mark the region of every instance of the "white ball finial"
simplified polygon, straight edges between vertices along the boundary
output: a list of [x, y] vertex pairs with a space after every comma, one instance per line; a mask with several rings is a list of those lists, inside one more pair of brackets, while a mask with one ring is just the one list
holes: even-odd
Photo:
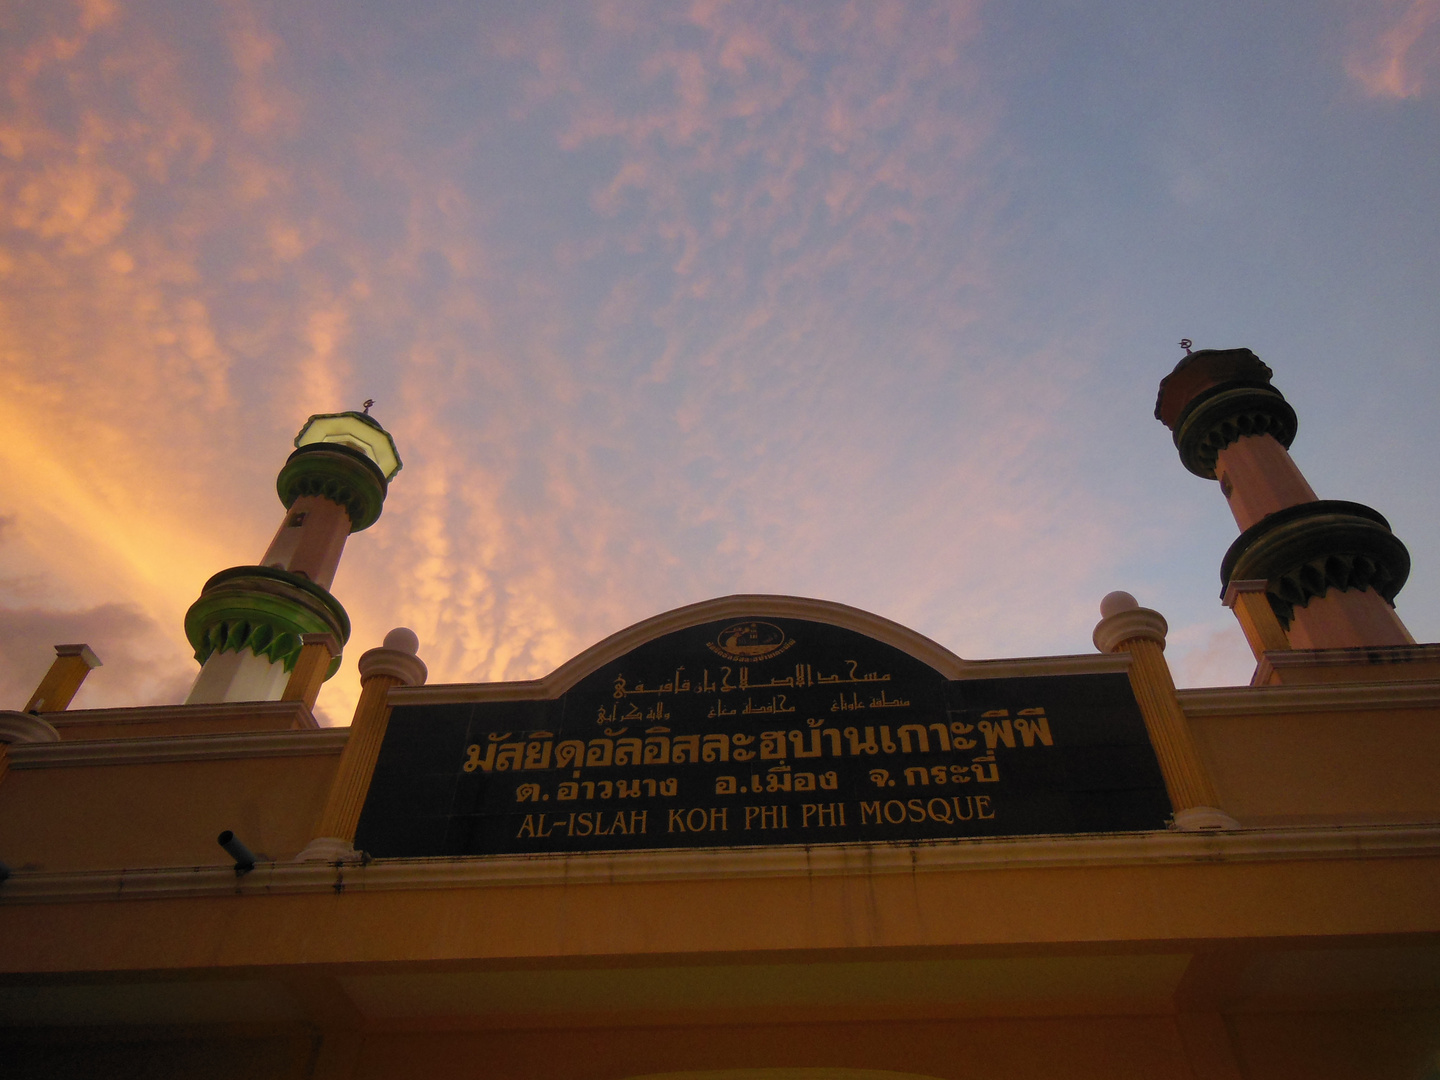
[[1116, 591], [1108, 594], [1101, 600], [1100, 609], [1102, 618], [1095, 628], [1092, 640], [1102, 653], [1115, 652], [1130, 641], [1143, 640], [1158, 643], [1163, 650], [1168, 627], [1163, 617], [1158, 612], [1141, 607], [1136, 599], [1128, 592]]
[[1103, 618], [1108, 618], [1122, 612], [1140, 609], [1139, 603], [1133, 595], [1124, 591], [1113, 591], [1106, 595], [1100, 602], [1100, 612]]
[[418, 654], [419, 640], [415, 632], [405, 627], [398, 627], [391, 630], [384, 638], [382, 647], [414, 655]]

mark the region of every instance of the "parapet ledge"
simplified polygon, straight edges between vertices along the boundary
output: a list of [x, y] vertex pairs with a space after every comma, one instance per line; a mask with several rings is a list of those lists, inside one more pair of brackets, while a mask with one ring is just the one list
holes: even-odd
[[1403, 680], [1426, 681], [1440, 680], [1440, 642], [1413, 645], [1304, 650], [1269, 650], [1264, 653], [1252, 680], [1252, 686], [1303, 685], [1349, 683], [1389, 683]]
[[11, 769], [39, 769], [188, 762], [279, 757], [339, 755], [348, 740], [350, 729], [345, 727], [289, 731], [216, 732], [140, 738], [97, 739], [17, 744], [9, 747], [7, 759]]
[[1385, 709], [1440, 709], [1440, 678], [1411, 681], [1328, 683], [1183, 689], [1177, 693], [1185, 714], [1189, 717], [1339, 711], [1369, 711]]
[[255, 701], [250, 702], [162, 705], [107, 709], [77, 710], [45, 714], [44, 718], [57, 729], [62, 742], [103, 739], [107, 740], [205, 734], [316, 730], [319, 725], [310, 709], [301, 701]]
[[1160, 832], [973, 839], [923, 842], [819, 845], [811, 848], [777, 847], [608, 852], [445, 858], [381, 859], [362, 864], [314, 862], [264, 862], [237, 879], [232, 865], [67, 872], [16, 871], [0, 890], [0, 905], [170, 899], [181, 896], [264, 897], [290, 893], [352, 894], [369, 891], [595, 885], [663, 881], [721, 882], [738, 878], [802, 878], [1080, 867], [1350, 859], [1435, 858], [1440, 855], [1440, 824], [1425, 822], [1403, 825], [1241, 829], [1209, 832]]

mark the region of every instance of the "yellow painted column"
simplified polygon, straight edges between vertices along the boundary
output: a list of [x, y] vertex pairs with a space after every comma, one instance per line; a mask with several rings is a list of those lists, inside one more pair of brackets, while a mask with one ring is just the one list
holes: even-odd
[[281, 697], [282, 701], [303, 701], [308, 709], [313, 709], [333, 658], [340, 653], [340, 645], [335, 636], [327, 633], [301, 635], [302, 649]]
[[88, 645], [82, 644], [55, 645], [56, 657], [51, 667], [22, 711], [27, 712], [58, 712], [66, 710], [78, 690], [92, 669], [101, 666], [101, 662]]
[[387, 697], [394, 686], [422, 685], [428, 675], [424, 664], [418, 657], [418, 639], [412, 631], [400, 627], [387, 634], [383, 647], [369, 650], [359, 660], [362, 689], [344, 750], [325, 805], [315, 829], [315, 837], [297, 857], [297, 861], [348, 862], [364, 858], [353, 846], [354, 836], [392, 709]]
[[1129, 593], [1118, 592], [1107, 595], [1101, 603], [1102, 618], [1094, 632], [1094, 642], [1102, 653], [1128, 652], [1130, 656], [1129, 678], [1159, 764], [1174, 811], [1174, 828], [1185, 830], [1237, 828], [1239, 823], [1218, 808], [1218, 797], [1202, 763], [1163, 653], [1168, 626], [1159, 612], [1142, 608]]
[[1275, 650], [1290, 650], [1292, 646], [1287, 635], [1266, 596], [1267, 581], [1262, 580], [1234, 580], [1227, 588], [1222, 602], [1233, 610], [1258, 663], [1263, 662], [1265, 652]]

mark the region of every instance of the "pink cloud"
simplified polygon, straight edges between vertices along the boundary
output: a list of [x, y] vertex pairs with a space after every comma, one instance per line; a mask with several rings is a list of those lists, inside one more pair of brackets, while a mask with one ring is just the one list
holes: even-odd
[[1358, 40], [1345, 59], [1345, 71], [1369, 96], [1396, 99], [1417, 97], [1432, 91], [1440, 74], [1440, 0], [1377, 0], [1354, 27], [1352, 31]]

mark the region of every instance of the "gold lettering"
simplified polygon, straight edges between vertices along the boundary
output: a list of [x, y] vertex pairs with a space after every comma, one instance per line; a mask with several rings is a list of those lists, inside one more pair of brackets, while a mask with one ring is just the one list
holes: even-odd
[[918, 744], [920, 752], [928, 753], [930, 749], [928, 734], [924, 726], [916, 724], [911, 724], [898, 727], [898, 732], [903, 752], [908, 754], [912, 752], [911, 736], [912, 732]]
[[613, 758], [614, 742], [610, 739], [593, 739], [589, 741], [585, 764], [589, 766], [603, 767], [611, 765]]
[[879, 748], [875, 741], [874, 728], [866, 726], [864, 730], [864, 742], [860, 740], [859, 730], [855, 727], [846, 727], [843, 732], [850, 742], [850, 752], [852, 756], [858, 756], [862, 753], [873, 755], [879, 753]]
[[651, 735], [645, 739], [643, 760], [645, 764], [666, 764], [670, 763], [671, 747], [671, 740], [663, 735]]
[[[982, 719], [978, 725], [984, 736], [986, 749], [993, 750], [1001, 743], [1010, 748], [1015, 748], [1015, 738], [1011, 722], [1008, 718], [997, 723]], [[1004, 710], [983, 714], [990, 716]]]
[[618, 766], [627, 765], [638, 765], [642, 763], [643, 757], [642, 741], [638, 738], [631, 737], [617, 740], [615, 746], [614, 764]]
[[702, 759], [706, 762], [728, 761], [730, 757], [730, 740], [728, 734], [708, 734], [704, 736]]
[[807, 803], [802, 805], [802, 818], [801, 827], [806, 828], [811, 826], [813, 818], [814, 827], [834, 827], [838, 824], [843, 825], [843, 804], [838, 803], [822, 804], [813, 804]]
[[975, 758], [971, 768], [978, 782], [998, 782], [998, 766], [993, 751], [991, 753]]
[[486, 772], [492, 771], [494, 764], [497, 744], [491, 742], [488, 747], [488, 752], [482, 759], [479, 745], [472, 745], [467, 748], [467, 759], [464, 765], [464, 772], [472, 772], [479, 768]]
[[1044, 746], [1054, 746], [1053, 739], [1043, 708], [1021, 710], [1015, 721], [1015, 728], [1020, 733], [1023, 747], [1031, 747], [1037, 740]]
[[803, 748], [804, 732], [799, 730], [793, 730], [788, 733], [788, 737], [792, 744], [793, 755], [797, 758], [817, 757], [821, 756], [820, 733], [819, 729], [812, 729], [810, 733], [811, 737], [811, 746], [809, 752]]
[[558, 768], [578, 768], [583, 764], [585, 755], [585, 744], [579, 740], [567, 740], [561, 742], [556, 749], [556, 764]]

